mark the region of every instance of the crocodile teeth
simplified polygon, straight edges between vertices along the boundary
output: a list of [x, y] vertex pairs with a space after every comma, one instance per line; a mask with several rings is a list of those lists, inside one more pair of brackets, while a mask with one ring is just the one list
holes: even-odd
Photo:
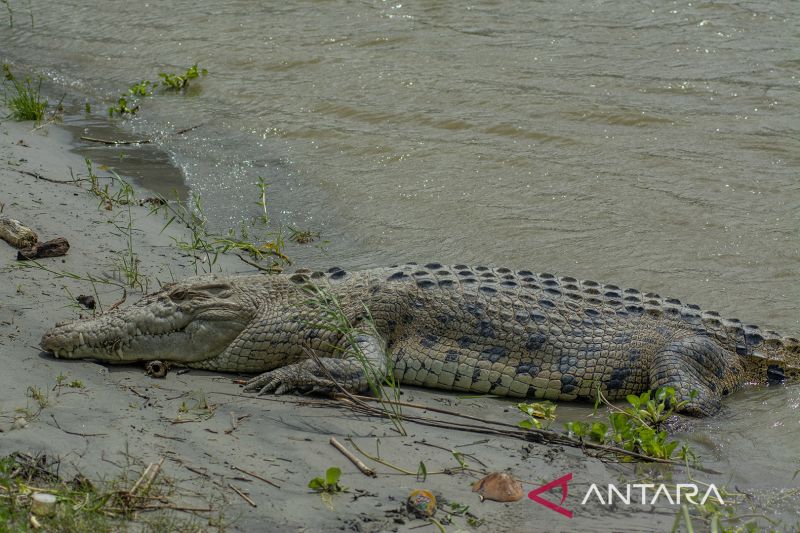
[[79, 332], [79, 345], [81, 345], [81, 346], [85, 344], [84, 338], [82, 332]]
[[116, 354], [119, 359], [123, 359], [124, 356], [123, 355], [122, 347], [120, 346], [118, 346], [116, 350]]

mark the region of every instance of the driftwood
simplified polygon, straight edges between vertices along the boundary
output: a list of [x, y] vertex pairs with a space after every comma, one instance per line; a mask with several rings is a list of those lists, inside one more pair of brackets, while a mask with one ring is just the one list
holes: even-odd
[[16, 248], [24, 248], [34, 246], [38, 241], [38, 237], [36, 233], [16, 220], [6, 217], [0, 217], [0, 238], [1, 238]]
[[58, 237], [49, 241], [38, 243], [18, 251], [17, 260], [26, 260], [50, 257], [59, 257], [67, 254], [70, 246], [67, 240], [62, 237]]

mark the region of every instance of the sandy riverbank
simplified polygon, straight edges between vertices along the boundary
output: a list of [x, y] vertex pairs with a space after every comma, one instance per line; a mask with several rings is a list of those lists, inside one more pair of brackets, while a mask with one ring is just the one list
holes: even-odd
[[[363, 448], [374, 452], [378, 438], [382, 458], [415, 472], [421, 460], [431, 472], [459, 466], [448, 449], [461, 450], [471, 468], [488, 471], [510, 470], [525, 482], [525, 491], [572, 472], [571, 490], [583, 494], [591, 483], [608, 484], [622, 473], [634, 478], [633, 469], [616, 469], [573, 448], [553, 448], [514, 440], [408, 424], [409, 436], [399, 437], [387, 421], [357, 416], [347, 410], [299, 405], [295, 398], [258, 398], [242, 394], [230, 376], [196, 371], [169, 374], [163, 381], [147, 377], [139, 366], [110, 367], [85, 361], [61, 361], [41, 353], [37, 346], [43, 331], [55, 322], [91, 312], [75, 308], [70, 296], [95, 293], [90, 282], [60, 278], [41, 269], [15, 269], [16, 250], [0, 241], [0, 456], [14, 451], [43, 452], [62, 459], [62, 475], [77, 471], [92, 479], [115, 477], [126, 462], [144, 465], [166, 457], [163, 473], [175, 480], [179, 489], [172, 502], [211, 506], [215, 511], [198, 515], [197, 525], [208, 528], [207, 516], [219, 517], [220, 512], [236, 531], [407, 531], [420, 525], [433, 532], [434, 527], [397, 511], [412, 488], [426, 488], [448, 501], [468, 506], [485, 524], [480, 531], [654, 531], [671, 529], [676, 508], [633, 507], [623, 510], [594, 505], [580, 506], [574, 495], [564, 504], [576, 513], [570, 520], [526, 498], [514, 504], [481, 503], [469, 487], [479, 473], [432, 474], [423, 482], [368, 461], [379, 472], [376, 479], [365, 477], [328, 443], [330, 437], [353, 438]], [[68, 256], [41, 260], [48, 269], [119, 280], [115, 265], [128, 241], [112, 222], [127, 216], [127, 210], [98, 208], [98, 199], [87, 190], [86, 184], [54, 183], [32, 175], [65, 182], [87, 175], [83, 159], [70, 152], [70, 137], [56, 126], [32, 133], [30, 123], [3, 122], [0, 126], [0, 200], [5, 214], [32, 227], [43, 240], [63, 236], [72, 244]], [[134, 246], [151, 286], [195, 273], [195, 261], [177, 248], [172, 240], [185, 238], [176, 223], [162, 233], [164, 219], [148, 215], [149, 207], [132, 207]], [[514, 423], [521, 418], [508, 408], [511, 402], [491, 399], [458, 399], [452, 394], [407, 389], [405, 399]], [[333, 510], [307, 488], [308, 481], [332, 465], [343, 469], [342, 481], [352, 492], [333, 496]], [[11, 427], [20, 408], [36, 410], [26, 392], [32, 386], [48, 394], [49, 404], [22, 429]], [[253, 271], [236, 257], [222, 257], [213, 269], [228, 273]], [[122, 288], [96, 284], [97, 296], [106, 308], [121, 298]], [[476, 529], [457, 516], [447, 531]], [[193, 407], [205, 399], [213, 410], [181, 412], [183, 406]], [[58, 375], [66, 376], [65, 382], [79, 381], [83, 388], [56, 387]], [[238, 467], [274, 481], [279, 488], [243, 474]], [[248, 504], [231, 486], [245, 493], [255, 505]], [[128, 302], [139, 296], [129, 290]], [[136, 198], [149, 196], [142, 189]]]

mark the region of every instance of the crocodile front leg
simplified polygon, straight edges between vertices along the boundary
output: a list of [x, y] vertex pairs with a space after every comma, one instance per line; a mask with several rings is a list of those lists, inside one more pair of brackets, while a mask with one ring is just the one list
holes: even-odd
[[271, 393], [282, 394], [294, 391], [327, 393], [337, 391], [340, 387], [352, 393], [360, 393], [369, 389], [371, 382], [381, 382], [386, 376], [388, 366], [385, 343], [381, 338], [375, 335], [363, 334], [356, 336], [352, 345], [344, 338], [339, 344], [344, 346], [344, 351], [341, 358], [326, 357], [315, 359], [309, 359], [264, 373], [249, 380], [244, 387], [245, 392], [256, 392], [261, 395]]

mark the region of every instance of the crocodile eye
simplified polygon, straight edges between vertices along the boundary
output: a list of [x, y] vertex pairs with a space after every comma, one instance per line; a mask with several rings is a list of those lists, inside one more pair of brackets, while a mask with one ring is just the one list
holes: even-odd
[[178, 301], [186, 299], [186, 298], [188, 294], [186, 290], [182, 289], [174, 291], [170, 294], [170, 298], [174, 301]]

